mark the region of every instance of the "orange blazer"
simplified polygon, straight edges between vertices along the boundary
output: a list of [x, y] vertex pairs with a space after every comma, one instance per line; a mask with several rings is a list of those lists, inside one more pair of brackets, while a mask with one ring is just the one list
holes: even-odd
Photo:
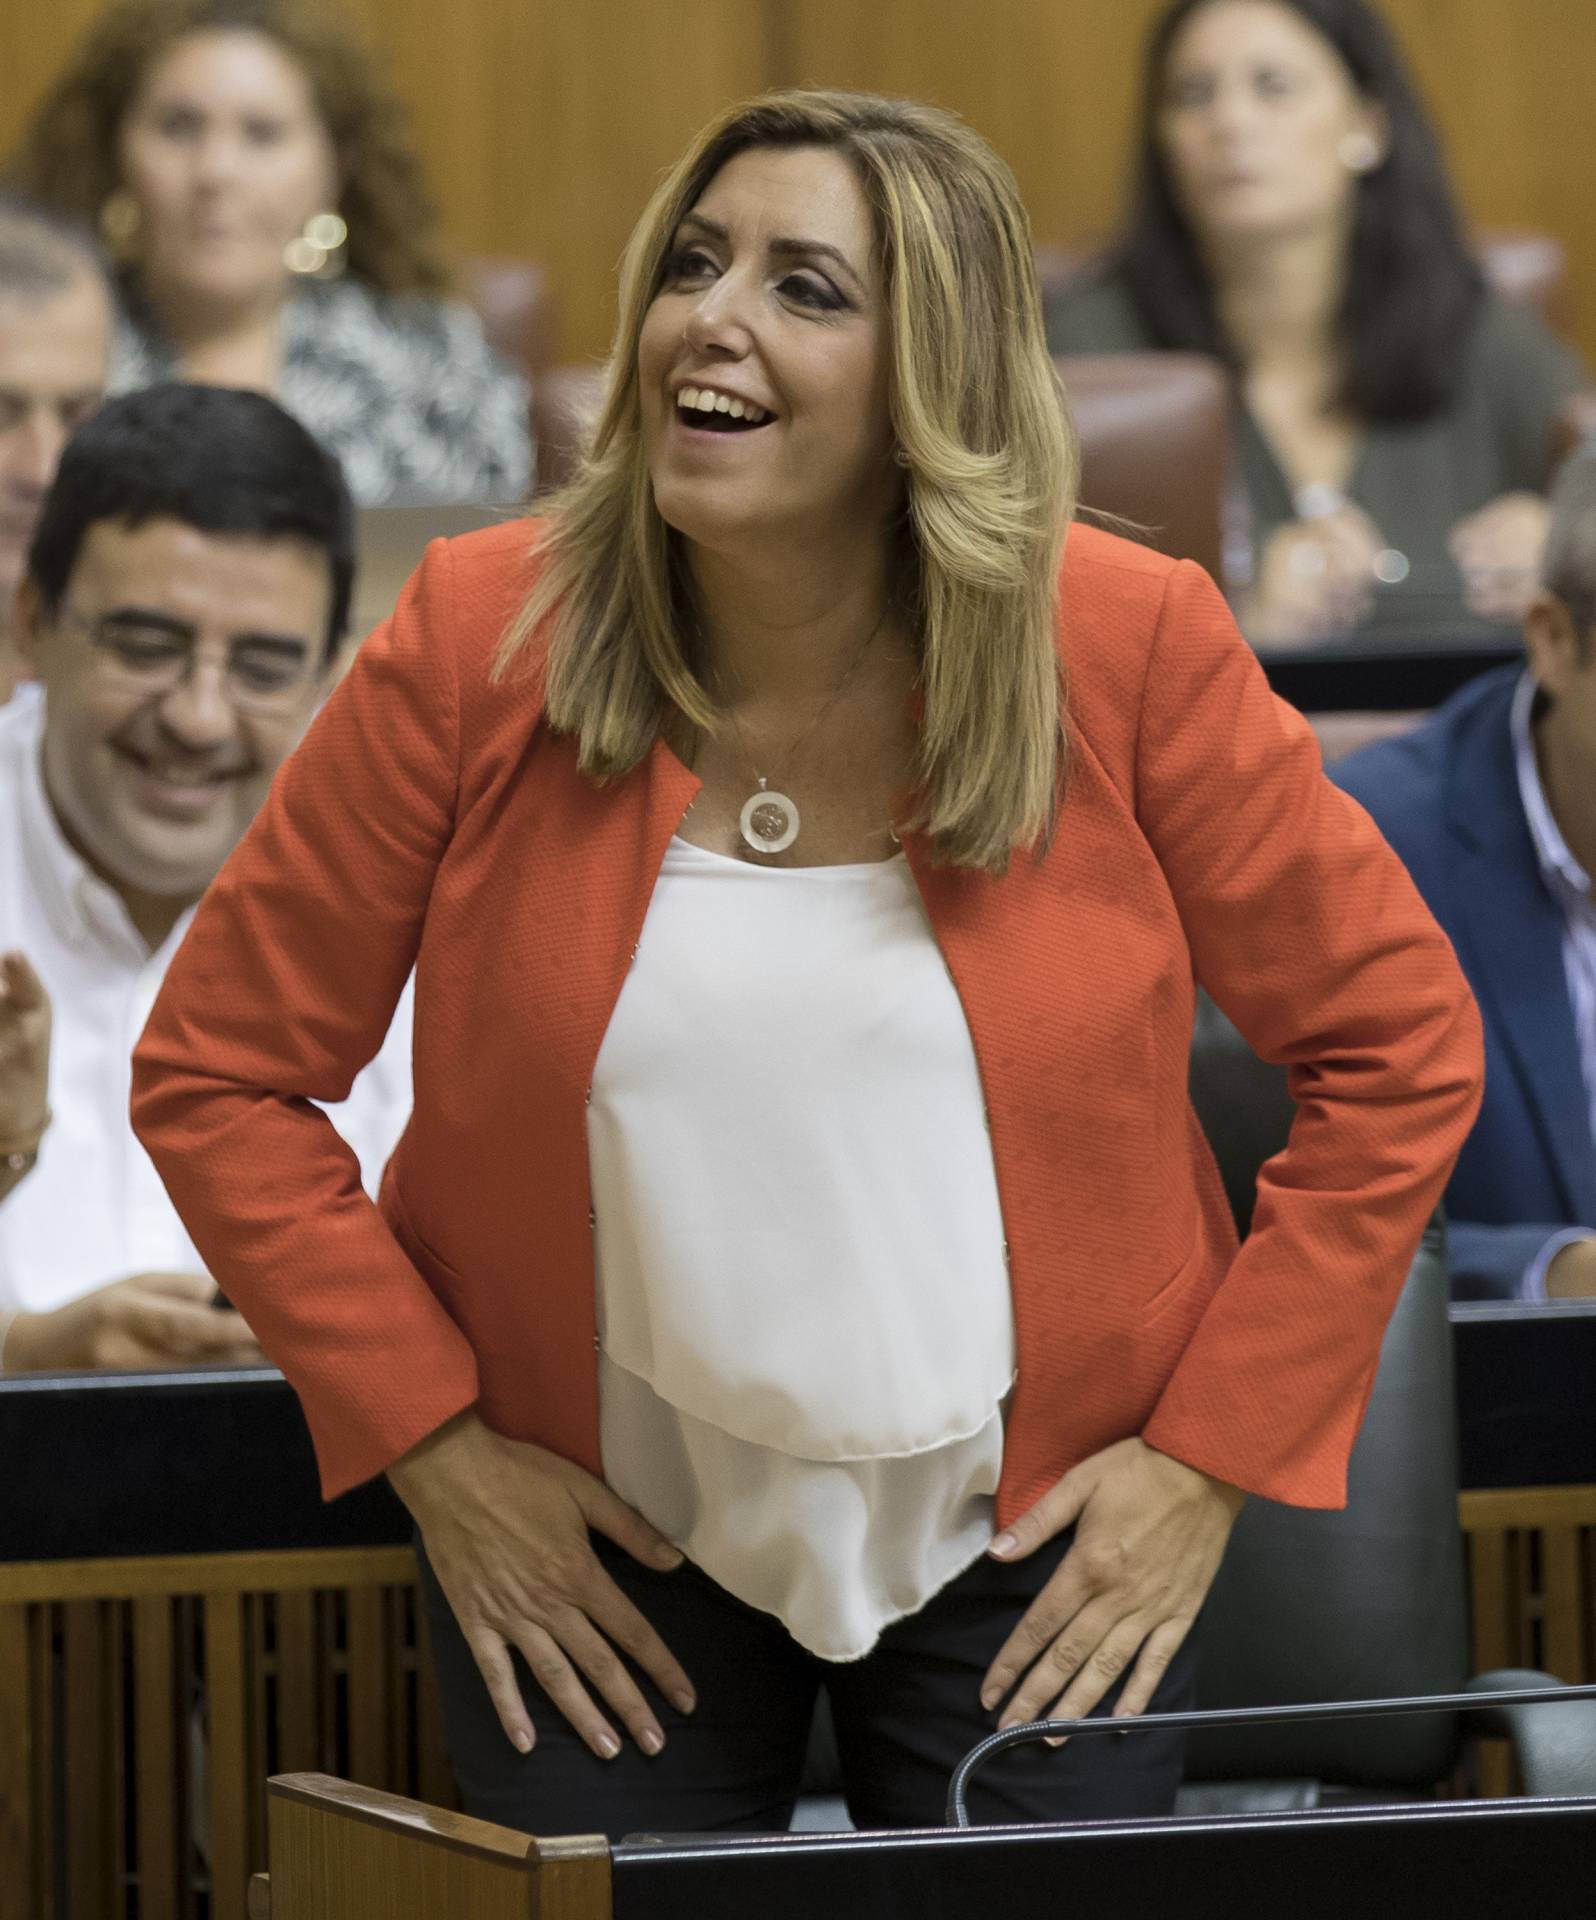
[[[1478, 1017], [1448, 943], [1368, 816], [1325, 779], [1309, 727], [1274, 696], [1207, 575], [1097, 531], [1073, 528], [1062, 573], [1059, 623], [1076, 751], [1054, 842], [1000, 878], [938, 866], [914, 835], [905, 848], [969, 1022], [987, 1104], [1009, 1255], [1019, 1358], [997, 1514], [1006, 1525], [1074, 1462], [1128, 1434], [1251, 1491], [1302, 1505], [1337, 1505], [1389, 1312], [1479, 1101]], [[541, 725], [537, 677], [492, 685], [493, 650], [531, 575], [524, 522], [436, 544], [275, 782], [269, 801], [208, 894], [170, 971], [134, 1060], [134, 1122], [206, 1262], [301, 1395], [329, 1497], [377, 1473], [461, 1409], [601, 1472], [585, 1095], [665, 851], [698, 783], [662, 743], [630, 777], [602, 788], [579, 776], [572, 742]], [[1203, 982], [1264, 1057], [1288, 1064], [1299, 1113], [1287, 1148], [1263, 1169], [1253, 1231], [1239, 1251], [1215, 1166], [1186, 1095], [1195, 982]], [[311, 1100], [337, 1101], [378, 1046], [410, 970], [416, 973], [413, 1115], [371, 1204], [354, 1160]]]

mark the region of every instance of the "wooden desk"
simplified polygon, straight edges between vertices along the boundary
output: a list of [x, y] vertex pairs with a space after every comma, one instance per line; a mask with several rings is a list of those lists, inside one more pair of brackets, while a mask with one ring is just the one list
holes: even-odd
[[1459, 1507], [1468, 1547], [1474, 1668], [1539, 1667], [1573, 1684], [1596, 1679], [1596, 1416], [1592, 1409], [1592, 1382], [1596, 1380], [1596, 1301], [1538, 1306], [1494, 1303], [1455, 1303], [1451, 1310], [1456, 1362], [1462, 1492]]
[[1495, 1805], [1449, 1802], [1263, 1815], [853, 1835], [787, 1835], [606, 1843], [599, 1839], [537, 1840], [312, 1777], [271, 1782], [271, 1881], [259, 1885], [259, 1920], [679, 1920], [799, 1920], [872, 1920], [913, 1914], [921, 1920], [961, 1920], [993, 1909], [1035, 1913], [1127, 1914], [1148, 1920], [1345, 1920], [1348, 1914], [1399, 1911], [1406, 1920], [1490, 1920], [1531, 1905], [1540, 1920], [1570, 1920], [1589, 1911], [1589, 1861], [1596, 1843], [1596, 1801], [1562, 1800]]
[[[215, 1920], [245, 1920], [245, 1881], [266, 1865], [266, 1780], [270, 1774], [317, 1770], [444, 1807], [452, 1802], [403, 1509], [381, 1484], [323, 1506], [298, 1405], [276, 1373], [0, 1379], [0, 1866], [0, 1920], [121, 1920], [136, 1907], [141, 1920], [191, 1920], [208, 1885]], [[1454, 1310], [1465, 1492], [1460, 1507], [1470, 1550], [1475, 1668], [1539, 1665], [1572, 1682], [1596, 1677], [1596, 1432], [1587, 1384], [1596, 1376], [1596, 1309], [1528, 1317], [1518, 1309]], [[1489, 1474], [1533, 1469], [1530, 1486], [1492, 1484]]]
[[213, 1920], [244, 1920], [246, 1879], [266, 1858], [265, 1781], [272, 1772], [318, 1769], [444, 1805], [453, 1798], [415, 1591], [407, 1516], [384, 1484], [370, 1486], [328, 1507], [319, 1501], [309, 1440], [292, 1393], [274, 1371], [161, 1375], [18, 1377], [0, 1382], [0, 1917], [22, 1920], [120, 1920], [136, 1908], [141, 1920], [193, 1920], [206, 1897]]

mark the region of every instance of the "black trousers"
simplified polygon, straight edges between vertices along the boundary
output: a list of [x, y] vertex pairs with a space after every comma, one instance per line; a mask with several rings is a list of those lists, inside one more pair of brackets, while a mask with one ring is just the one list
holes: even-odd
[[[999, 1714], [981, 1709], [978, 1689], [989, 1664], [1070, 1543], [1066, 1533], [1023, 1562], [1006, 1565], [984, 1556], [914, 1615], [887, 1628], [867, 1657], [839, 1665], [799, 1648], [776, 1619], [733, 1598], [689, 1562], [668, 1575], [647, 1569], [601, 1537], [593, 1541], [603, 1565], [670, 1647], [695, 1685], [699, 1706], [685, 1717], [641, 1680], [667, 1740], [659, 1757], [646, 1757], [616, 1721], [623, 1744], [618, 1758], [602, 1761], [581, 1741], [515, 1655], [516, 1672], [537, 1733], [532, 1753], [519, 1756], [500, 1728], [490, 1697], [418, 1540], [421, 1578], [454, 1773], [468, 1814], [543, 1835], [783, 1831], [794, 1810], [818, 1696], [828, 1695], [850, 1818], [861, 1829], [941, 1826], [950, 1776], [964, 1754], [995, 1728]], [[1170, 1812], [1181, 1772], [1183, 1736], [1152, 1732], [1079, 1738], [1058, 1749], [1029, 1743], [996, 1755], [977, 1774], [970, 1797], [971, 1818], [979, 1824], [1129, 1817]], [[1193, 1633], [1166, 1672], [1151, 1711], [1177, 1711], [1193, 1704], [1196, 1650]], [[1117, 1686], [1097, 1711], [1111, 1709]]]

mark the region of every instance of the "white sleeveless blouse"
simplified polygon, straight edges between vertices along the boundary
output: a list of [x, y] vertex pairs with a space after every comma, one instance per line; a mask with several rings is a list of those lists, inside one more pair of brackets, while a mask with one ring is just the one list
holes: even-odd
[[597, 1248], [602, 1453], [607, 1482], [730, 1593], [781, 1618], [799, 1644], [830, 1660], [861, 1657], [891, 1621], [915, 1611], [986, 1548], [1002, 1455], [1002, 1408], [1016, 1364], [1002, 1221], [973, 1044], [906, 861], [770, 870], [675, 841], [668, 848], [633, 963], [598, 1056], [587, 1119]]

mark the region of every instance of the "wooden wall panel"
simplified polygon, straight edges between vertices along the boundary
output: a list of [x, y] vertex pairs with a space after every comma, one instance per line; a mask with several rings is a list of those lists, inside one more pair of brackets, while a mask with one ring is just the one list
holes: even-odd
[[464, 0], [444, 13], [430, 0], [359, 0], [412, 110], [437, 192], [457, 243], [468, 250], [530, 254], [549, 262], [561, 309], [563, 352], [572, 359], [605, 351], [613, 324], [615, 269], [629, 233], [657, 179], [697, 128], [722, 106], [767, 84], [768, 16], [760, 0], [580, 0]]
[[103, 10], [100, 0], [9, 0], [0, 10], [0, 154], [8, 150], [27, 117], [85, 28]]
[[244, 1920], [247, 1874], [266, 1863], [265, 1784], [269, 1771], [290, 1769], [295, 1754], [378, 1787], [448, 1805], [453, 1797], [430, 1675], [419, 1671], [411, 1551], [391, 1548], [39, 1563], [0, 1562], [0, 1920], [195, 1920]]
[[43, 1883], [44, 1794], [38, 1791], [37, 1730], [33, 1703], [37, 1687], [33, 1649], [34, 1634], [28, 1608], [18, 1604], [0, 1603], [0, 1723], [7, 1731], [0, 1739], [0, 1885], [10, 1889], [17, 1913], [37, 1916], [47, 1911]]
[[[204, 1876], [210, 1920], [244, 1920], [247, 1874], [266, 1865], [263, 1817], [268, 1770], [283, 1772], [314, 1743], [324, 1768], [363, 1785], [451, 1807], [453, 1797], [410, 1548], [388, 1547], [0, 1565], [0, 1920], [194, 1920]], [[1596, 1675], [1596, 1485], [1464, 1492], [1459, 1510], [1469, 1549], [1473, 1670], [1541, 1666], [1570, 1683]], [[1514, 1790], [1506, 1747], [1494, 1750], [1481, 1775], [1485, 1792]], [[574, 1915], [551, 1888], [537, 1912]], [[565, 1858], [579, 1878], [582, 1842]], [[442, 1904], [402, 1909], [442, 1915]]]
[[[563, 308], [566, 357], [602, 353], [611, 327], [615, 261], [650, 188], [693, 130], [725, 103], [763, 85], [802, 80], [920, 94], [956, 108], [990, 137], [1016, 170], [1040, 239], [1071, 239], [1106, 229], [1122, 201], [1140, 42], [1162, 0], [883, 0], [476, 0], [344, 0], [384, 58], [406, 101], [452, 234], [465, 250], [532, 253], [548, 263]], [[1596, 5], [1576, 0], [1387, 0], [1386, 11], [1402, 38], [1445, 137], [1468, 212], [1477, 222], [1549, 228], [1568, 245], [1582, 347], [1596, 366], [1596, 166], [1587, 133], [1596, 50]], [[95, 0], [8, 0], [0, 9], [0, 152], [8, 145], [95, 6]]]
[[1590, 138], [1593, 90], [1596, 86], [1596, 7], [1587, 0], [1513, 0], [1513, 5], [1493, 5], [1490, 0], [1387, 0], [1385, 12], [1396, 28], [1443, 140], [1466, 214], [1479, 225], [1539, 227], [1556, 235], [1568, 250], [1570, 302], [1578, 344], [1589, 366], [1596, 371], [1596, 149]]
[[870, 7], [855, 7], [850, 0], [791, 0], [786, 48], [789, 78], [798, 83], [857, 87], [924, 98], [957, 111], [989, 139], [1015, 172], [1039, 240], [1071, 239], [1107, 230], [1115, 219], [1124, 196], [1142, 40], [1164, 0], [1122, 0], [1112, 9], [1083, 0], [980, 0], [979, 4], [926, 4], [924, 0], [874, 0]]

